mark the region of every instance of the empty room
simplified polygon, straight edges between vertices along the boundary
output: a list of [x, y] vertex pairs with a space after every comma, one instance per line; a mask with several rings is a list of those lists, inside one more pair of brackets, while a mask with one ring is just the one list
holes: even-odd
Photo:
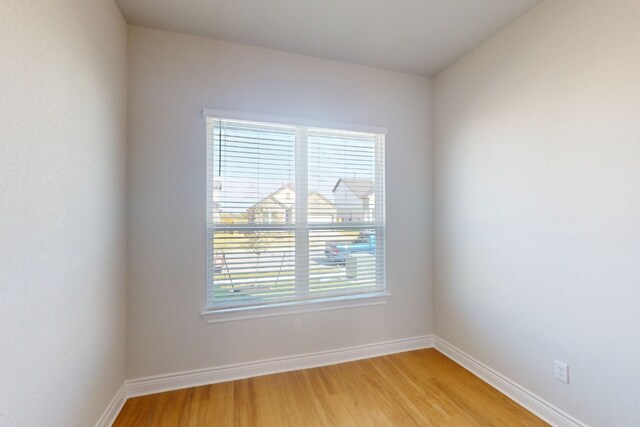
[[0, 427], [291, 426], [485, 426], [640, 427], [640, 0], [0, 0]]

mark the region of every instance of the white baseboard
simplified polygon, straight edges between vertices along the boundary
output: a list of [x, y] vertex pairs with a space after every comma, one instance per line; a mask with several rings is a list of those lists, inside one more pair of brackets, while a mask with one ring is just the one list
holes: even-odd
[[245, 363], [234, 364], [217, 367], [134, 379], [125, 381], [125, 389], [127, 398], [186, 388], [223, 382], [253, 377], [335, 364], [413, 350], [433, 347], [433, 336], [429, 335], [358, 346], [326, 351], [268, 359]]
[[111, 427], [115, 421], [118, 415], [122, 409], [127, 399], [125, 391], [125, 384], [123, 384], [118, 390], [101, 416], [97, 422], [95, 427]]
[[523, 387], [504, 376], [446, 341], [438, 337], [433, 337], [434, 347], [439, 351], [466, 369], [545, 421], [554, 426], [559, 427], [587, 427], [587, 425], [561, 410]]
[[127, 380], [116, 394], [95, 427], [110, 427], [128, 398], [192, 387], [242, 379], [271, 374], [330, 365], [408, 351], [433, 347], [548, 423], [557, 427], [586, 427], [588, 426], [454, 346], [434, 335], [416, 337], [312, 353], [267, 359], [256, 361], [147, 377]]

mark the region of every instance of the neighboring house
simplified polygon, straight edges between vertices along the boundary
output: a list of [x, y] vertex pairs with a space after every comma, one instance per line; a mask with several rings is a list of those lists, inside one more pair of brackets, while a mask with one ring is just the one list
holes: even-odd
[[335, 222], [337, 219], [337, 212], [335, 204], [318, 192], [314, 191], [309, 193], [308, 202], [308, 223], [318, 223]]
[[346, 179], [340, 178], [335, 185], [333, 189], [335, 203], [337, 210], [337, 220], [343, 222], [357, 222], [370, 221], [374, 219], [375, 199], [375, 195], [373, 182], [368, 179]]
[[[284, 185], [247, 209], [249, 223], [260, 223], [293, 224], [295, 221], [295, 187], [290, 183]], [[332, 202], [317, 192], [314, 191], [309, 193], [308, 203], [309, 217], [309, 222], [331, 222], [335, 221], [336, 215], [336, 207]]]

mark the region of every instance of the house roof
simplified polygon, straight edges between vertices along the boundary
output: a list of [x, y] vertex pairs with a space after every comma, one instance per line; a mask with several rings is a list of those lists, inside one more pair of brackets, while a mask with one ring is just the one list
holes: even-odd
[[[285, 203], [277, 197], [280, 192], [286, 189], [288, 189], [294, 193], [294, 201], [295, 199], [295, 188], [292, 183], [288, 183], [283, 185], [279, 188], [259, 201], [250, 206], [247, 210], [250, 211], [255, 209], [259, 205], [264, 203], [268, 200], [272, 200], [272, 201], [286, 209], [294, 205], [296, 203]], [[326, 203], [331, 206], [335, 204], [320, 193], [316, 191], [312, 191], [308, 194], [317, 196]]]
[[293, 184], [288, 183], [283, 185], [279, 188], [252, 205], [247, 209], [249, 211], [254, 210], [258, 206], [264, 203], [269, 200], [273, 201], [284, 208], [287, 209], [289, 206], [277, 198], [277, 195], [284, 190], [287, 189], [291, 190], [295, 195], [295, 190]]
[[317, 196], [327, 204], [333, 207], [335, 206], [333, 202], [332, 202], [320, 193], [316, 191], [312, 191], [308, 194], [311, 196], [313, 195]]
[[335, 185], [332, 191], [334, 192], [342, 182], [345, 185], [358, 197], [362, 199], [366, 198], [373, 194], [374, 187], [372, 181], [368, 179], [346, 179], [340, 178]]

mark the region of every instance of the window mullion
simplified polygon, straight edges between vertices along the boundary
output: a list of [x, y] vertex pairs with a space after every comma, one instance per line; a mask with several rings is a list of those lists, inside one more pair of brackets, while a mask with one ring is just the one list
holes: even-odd
[[309, 289], [309, 242], [308, 219], [308, 149], [307, 132], [306, 128], [298, 127], [296, 131], [295, 154], [295, 267], [295, 276], [296, 298], [304, 298], [308, 295]]

